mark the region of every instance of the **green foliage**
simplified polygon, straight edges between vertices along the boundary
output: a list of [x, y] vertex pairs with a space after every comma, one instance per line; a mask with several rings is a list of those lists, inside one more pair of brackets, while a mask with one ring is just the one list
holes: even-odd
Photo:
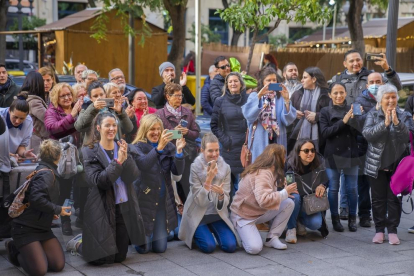
[[[220, 42], [221, 40], [221, 35], [214, 32], [207, 26], [203, 24], [201, 24], [201, 43]], [[190, 40], [194, 43], [195, 43], [195, 23], [192, 23], [190, 30], [188, 32], [191, 36]]]
[[292, 21], [305, 24], [307, 20], [314, 22], [321, 23], [325, 20], [329, 19], [331, 15], [329, 9], [321, 7], [318, 0], [241, 0], [239, 4], [233, 4], [224, 10], [217, 10], [217, 12], [223, 20], [230, 23], [236, 30], [244, 32], [248, 27], [254, 31], [262, 30], [266, 27], [268, 27], [272, 20], [277, 19], [286, 20], [288, 23]]
[[292, 40], [287, 38], [288, 37], [284, 34], [278, 34], [280, 35], [270, 36], [269, 37], [269, 44], [273, 45], [277, 47], [282, 47], [282, 48], [286, 47], [287, 44], [292, 42]]
[[[23, 18], [22, 16], [22, 30], [33, 30], [38, 27], [42, 26], [46, 24], [46, 19], [41, 19], [35, 16], [28, 17], [24, 16]], [[36, 43], [36, 41], [33, 35], [28, 34], [24, 34], [23, 37], [23, 41], [32, 45]], [[10, 27], [10, 31], [17, 31], [19, 30], [18, 25], [18, 18], [14, 19], [13, 23]], [[14, 39], [18, 40], [19, 35], [13, 35]]]

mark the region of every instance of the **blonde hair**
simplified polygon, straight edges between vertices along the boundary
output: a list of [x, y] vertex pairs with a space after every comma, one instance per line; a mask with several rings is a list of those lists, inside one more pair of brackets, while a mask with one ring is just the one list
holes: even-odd
[[42, 161], [49, 163], [54, 163], [58, 160], [59, 160], [61, 153], [61, 148], [60, 144], [57, 140], [47, 139], [41, 143], [39, 156]]
[[132, 143], [133, 144], [137, 144], [138, 142], [142, 142], [146, 143], [147, 141], [146, 135], [151, 128], [152, 127], [157, 123], [159, 123], [161, 128], [161, 132], [165, 131], [164, 130], [163, 123], [161, 119], [158, 115], [154, 114], [148, 114], [144, 116], [143, 116], [140, 121], [140, 126], [137, 132], [137, 133], [136, 137]]
[[84, 83], [77, 83], [72, 86], [72, 87], [74, 91], [75, 97], [74, 97], [77, 101], [79, 91], [78, 91], [82, 86], [85, 90], [86, 92], [86, 84]]
[[56, 84], [56, 81], [55, 74], [52, 68], [48, 67], [43, 67], [39, 68], [38, 72], [43, 76], [47, 75], [51, 76], [51, 77], [53, 80], [53, 84]]
[[72, 97], [72, 101], [75, 101], [76, 96], [74, 91], [72, 87], [67, 83], [63, 82], [64, 83], [59, 83], [54, 86], [50, 94], [50, 101], [56, 109], [58, 106], [59, 94], [64, 87], [66, 87], [70, 90]]
[[109, 98], [111, 92], [115, 89], [119, 89], [120, 90], [119, 86], [117, 84], [110, 82], [107, 83], [103, 86], [104, 88], [105, 93], [107, 98]]

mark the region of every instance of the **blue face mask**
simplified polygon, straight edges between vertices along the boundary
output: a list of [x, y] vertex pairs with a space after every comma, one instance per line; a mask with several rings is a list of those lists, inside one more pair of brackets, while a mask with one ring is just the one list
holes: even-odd
[[375, 84], [373, 84], [369, 86], [368, 89], [371, 94], [375, 96], [377, 95], [377, 90], [378, 92], [379, 85]]

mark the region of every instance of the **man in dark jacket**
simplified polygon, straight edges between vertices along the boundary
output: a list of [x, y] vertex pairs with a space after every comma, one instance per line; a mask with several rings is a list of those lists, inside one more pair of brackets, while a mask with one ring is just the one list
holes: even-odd
[[[361, 93], [366, 89], [367, 79], [369, 74], [373, 72], [364, 67], [363, 66], [363, 60], [360, 53], [356, 50], [353, 49], [345, 53], [344, 60], [343, 64], [346, 69], [342, 72], [332, 77], [332, 79], [327, 82], [332, 84], [339, 82], [346, 86], [347, 94], [347, 99], [346, 97], [347, 104], [352, 104]], [[397, 74], [393, 68], [388, 64], [385, 54], [381, 54], [383, 57], [374, 57], [376, 61], [374, 63], [380, 66], [384, 69], [385, 73], [383, 82], [385, 83], [389, 81], [392, 84], [396, 86], [399, 91], [402, 88], [400, 80]]]
[[209, 69], [209, 75], [210, 76], [205, 79], [204, 84], [201, 90], [201, 105], [203, 109], [204, 113], [204, 115], [209, 115], [211, 116], [213, 109], [213, 105], [211, 100], [210, 97], [209, 91], [211, 80], [215, 79], [214, 78], [218, 73], [216, 68], [215, 65], [211, 65]]
[[0, 107], [3, 108], [9, 107], [13, 101], [13, 97], [17, 95], [20, 89], [20, 87], [15, 84], [13, 80], [9, 77], [7, 72], [6, 67], [4, 64], [0, 64]]
[[213, 107], [215, 101], [218, 97], [222, 96], [223, 92], [222, 90], [225, 83], [225, 79], [230, 72], [230, 64], [227, 59], [223, 56], [218, 56], [215, 60], [214, 64], [217, 69], [218, 74], [216, 75], [212, 81], [211, 81], [209, 90], [211, 102]]
[[[175, 73], [175, 67], [172, 63], [168, 62], [163, 62], [159, 67], [159, 73], [163, 80], [162, 84], [153, 88], [152, 87], [151, 100], [155, 104], [157, 109], [163, 108], [166, 102], [164, 94], [164, 89], [167, 83], [174, 82], [176, 76]], [[195, 104], [195, 99], [190, 90], [186, 85], [187, 80], [186, 73], [183, 72], [180, 78], [180, 84], [182, 87], [183, 98], [182, 99], [182, 103], [187, 103], [193, 105]]]

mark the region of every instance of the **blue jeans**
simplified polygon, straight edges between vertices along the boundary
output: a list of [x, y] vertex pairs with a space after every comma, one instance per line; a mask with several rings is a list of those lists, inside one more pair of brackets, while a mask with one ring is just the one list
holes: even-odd
[[181, 222], [182, 217], [177, 211], [178, 225], [172, 232], [171, 230], [168, 236], [168, 241], [171, 241], [175, 239], [175, 240], [179, 240], [178, 235]]
[[[354, 167], [342, 169], [344, 176], [344, 180], [343, 185], [345, 186], [347, 198], [348, 199], [349, 215], [356, 216], [357, 209], [358, 193], [357, 187], [358, 179], [358, 166], [354, 166]], [[328, 196], [330, 207], [331, 215], [335, 216], [339, 215], [338, 210], [338, 192], [340, 187], [340, 183], [341, 169], [335, 169], [327, 168], [326, 172], [329, 179], [329, 187]]]
[[219, 220], [212, 223], [206, 224], [200, 224], [197, 228], [194, 235], [194, 239], [196, 244], [202, 252], [207, 253], [211, 253], [215, 250], [216, 246], [215, 237], [219, 245], [222, 250], [228, 253], [233, 253], [236, 249], [237, 244], [235, 236], [231, 230], [223, 220]]
[[288, 229], [298, 228], [297, 227], [297, 221], [299, 217], [300, 216], [302, 224], [306, 227], [312, 230], [318, 230], [322, 225], [322, 216], [321, 212], [316, 213], [311, 215], [307, 215], [302, 209], [302, 199], [300, 195], [298, 194], [291, 194], [295, 197], [293, 199], [295, 206], [294, 204], [294, 209], [290, 217], [287, 225]]
[[238, 190], [238, 186], [240, 179], [240, 174], [235, 174], [231, 173], [231, 183], [232, 181], [231, 190], [231, 196], [233, 197], [237, 191]]
[[160, 203], [156, 213], [156, 217], [154, 223], [154, 227], [153, 232], [151, 236], [146, 236], [146, 244], [143, 246], [134, 246], [138, 253], [142, 254], [146, 254], [151, 250], [155, 253], [164, 253], [167, 248], [167, 244], [168, 234], [166, 230], [167, 229], [166, 222], [166, 216], [165, 197], [159, 200]]
[[[348, 200], [347, 198], [345, 185], [341, 185], [340, 190], [340, 208], [344, 208], [348, 209]], [[341, 184], [344, 183], [345, 180], [344, 175], [345, 174], [341, 173], [340, 182]]]

